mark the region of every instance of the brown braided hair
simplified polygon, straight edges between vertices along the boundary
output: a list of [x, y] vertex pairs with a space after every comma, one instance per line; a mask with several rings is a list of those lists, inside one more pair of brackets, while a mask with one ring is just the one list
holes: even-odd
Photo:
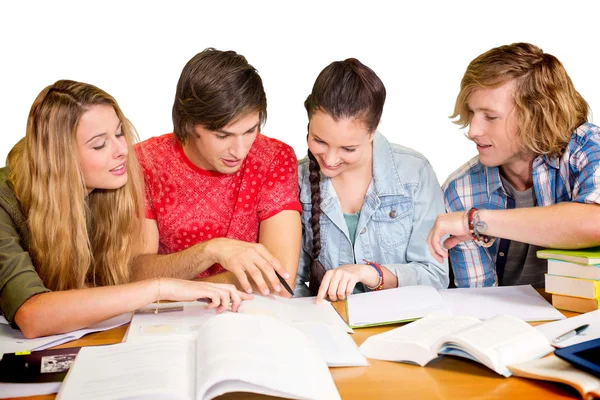
[[[310, 127], [310, 120], [316, 111], [321, 111], [330, 115], [335, 121], [352, 118], [359, 119], [364, 123], [369, 132], [374, 132], [380, 121], [386, 96], [385, 86], [375, 72], [355, 58], [350, 58], [343, 61], [337, 61], [330, 64], [320, 73], [315, 82], [311, 93], [307, 98], [304, 105], [308, 115]], [[318, 259], [321, 251], [320, 230], [321, 203], [320, 184], [320, 167], [314, 155], [308, 149], [309, 165], [309, 179], [311, 190], [311, 214], [310, 223], [313, 236], [312, 260], [309, 276], [309, 289], [312, 296], [316, 295], [326, 270]]]

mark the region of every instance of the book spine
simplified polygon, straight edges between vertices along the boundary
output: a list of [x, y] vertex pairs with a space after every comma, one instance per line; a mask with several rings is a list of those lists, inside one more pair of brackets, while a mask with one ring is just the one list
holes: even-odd
[[552, 304], [555, 308], [563, 310], [576, 312], [583, 313], [594, 311], [600, 309], [600, 299], [588, 299], [569, 296], [553, 294], [552, 297]]
[[600, 280], [594, 280], [546, 274], [545, 277], [545, 290], [547, 293], [571, 296], [590, 299], [596, 299], [600, 298]]
[[600, 265], [584, 265], [551, 259], [548, 262], [548, 274], [579, 278], [596, 280], [600, 279]]

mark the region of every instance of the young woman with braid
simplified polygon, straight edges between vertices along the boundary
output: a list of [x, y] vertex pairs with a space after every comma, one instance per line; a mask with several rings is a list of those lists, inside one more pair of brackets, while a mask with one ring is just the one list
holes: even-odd
[[231, 306], [236, 311], [241, 300], [250, 297], [231, 286], [156, 277], [130, 284], [130, 263], [143, 247], [141, 229], [144, 206], [143, 182], [132, 148], [135, 132], [116, 102], [109, 94], [89, 84], [62, 80], [43, 89], [32, 105], [27, 124], [26, 135], [9, 153], [6, 167], [0, 169], [0, 311], [9, 322], [29, 338], [75, 330], [138, 308], [157, 300], [194, 300], [200, 298], [210, 298], [211, 306], [220, 311]]
[[303, 241], [295, 294], [299, 296], [316, 295], [318, 302], [325, 298], [334, 301], [343, 299], [351, 293], [413, 285], [431, 285], [437, 288], [446, 288], [448, 284], [448, 264], [444, 261], [436, 261], [427, 248], [426, 239], [437, 215], [444, 212], [442, 192], [432, 167], [421, 154], [402, 146], [389, 143], [383, 135], [376, 131], [382, 114], [386, 93], [383, 83], [373, 71], [355, 58], [331, 63], [320, 73], [305, 104], [309, 119], [308, 132], [308, 157], [299, 162], [299, 176], [300, 198], [302, 205]]

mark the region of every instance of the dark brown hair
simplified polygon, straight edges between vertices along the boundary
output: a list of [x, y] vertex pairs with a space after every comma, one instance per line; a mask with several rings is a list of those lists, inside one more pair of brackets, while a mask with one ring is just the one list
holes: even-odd
[[453, 114], [450, 118], [459, 118], [454, 122], [464, 128], [469, 125], [471, 116], [468, 104], [470, 93], [481, 88], [496, 88], [512, 80], [515, 80], [514, 101], [518, 119], [519, 137], [523, 150], [538, 154], [544, 154], [552, 156], [561, 156], [570, 140], [573, 130], [587, 120], [589, 109], [588, 105], [575, 88], [563, 65], [556, 57], [529, 43], [515, 43], [494, 48], [478, 56], [469, 64], [461, 82], [460, 92], [457, 97]]
[[[310, 121], [316, 111], [321, 111], [326, 113], [336, 120], [353, 118], [362, 121], [371, 134], [375, 131], [380, 121], [386, 96], [385, 86], [375, 72], [355, 58], [350, 58], [343, 61], [337, 61], [330, 64], [320, 73], [315, 82], [311, 93], [307, 98], [304, 104]], [[309, 179], [311, 187], [311, 215], [310, 222], [313, 235], [312, 262], [310, 270], [309, 288], [312, 295], [316, 295], [325, 272], [325, 268], [318, 259], [321, 250], [320, 235], [321, 196], [320, 191], [320, 166], [309, 149], [308, 156], [310, 161], [309, 168]]]
[[209, 130], [217, 130], [222, 128], [249, 113], [258, 112], [261, 126], [266, 121], [267, 111], [267, 103], [262, 81], [256, 69], [248, 63], [245, 57], [233, 51], [222, 51], [212, 48], [208, 48], [193, 57], [185, 66], [178, 81], [172, 115], [175, 136], [184, 145], [196, 125], [201, 125]]

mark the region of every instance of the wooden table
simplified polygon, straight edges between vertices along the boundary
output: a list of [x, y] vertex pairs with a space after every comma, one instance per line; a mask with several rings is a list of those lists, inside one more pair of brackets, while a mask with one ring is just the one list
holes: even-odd
[[[363, 367], [330, 368], [331, 372], [342, 399], [394, 399], [398, 398], [415, 399], [530, 399], [536, 398], [549, 399], [579, 399], [578, 393], [571, 387], [554, 383], [513, 377], [504, 378], [480, 364], [466, 359], [445, 356], [432, 361], [426, 367], [376, 360], [369, 360], [371, 366]], [[91, 334], [76, 341], [59, 346], [57, 348], [117, 343], [121, 341], [128, 327], [123, 326], [108, 331]], [[388, 325], [390, 326], [356, 329], [352, 336], [358, 346], [371, 335], [382, 333], [401, 325]], [[240, 399], [265, 398], [262, 396], [245, 393], [238, 393], [219, 397], [219, 399]], [[38, 400], [53, 400], [55, 395], [45, 395], [19, 399]], [[336, 302], [333, 306], [345, 317], [344, 302]], [[564, 312], [567, 318], [577, 313]]]

